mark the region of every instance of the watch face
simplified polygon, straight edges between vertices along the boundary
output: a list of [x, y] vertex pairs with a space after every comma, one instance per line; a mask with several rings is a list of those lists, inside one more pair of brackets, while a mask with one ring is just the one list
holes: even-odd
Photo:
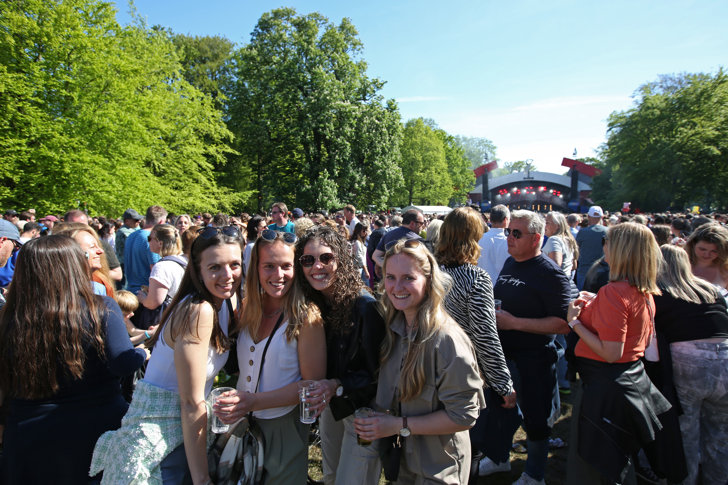
[[408, 428], [402, 428], [399, 433], [402, 437], [409, 437], [411, 433], [410, 429]]
[[343, 394], [343, 386], [338, 386], [336, 390], [336, 395], [337, 397], [341, 397]]

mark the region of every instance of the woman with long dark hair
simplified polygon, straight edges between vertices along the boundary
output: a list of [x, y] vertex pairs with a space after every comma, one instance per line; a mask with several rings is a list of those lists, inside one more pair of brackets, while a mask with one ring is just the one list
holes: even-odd
[[256, 241], [262, 232], [267, 229], [266, 220], [263, 216], [258, 215], [254, 215], [248, 222], [246, 229], [246, 237], [247, 243], [244, 249], [243, 260], [245, 275], [247, 272], [250, 264], [251, 252]]
[[13, 280], [9, 288], [6, 305], [0, 313], [0, 387], [4, 404], [8, 409], [3, 441], [2, 474], [4, 483], [41, 483], [74, 484], [87, 483], [89, 466], [95, 442], [102, 433], [119, 427], [128, 406], [121, 394], [119, 377], [131, 374], [141, 366], [146, 357], [144, 350], [132, 348], [120, 309], [113, 299], [93, 295], [87, 259], [79, 244], [67, 235], [53, 235], [29, 241], [21, 248]]
[[212, 388], [214, 378], [225, 363], [229, 354], [228, 329], [234, 317], [234, 308], [242, 276], [242, 239], [239, 230], [233, 226], [204, 228], [192, 245], [189, 263], [175, 298], [163, 314], [159, 326], [152, 339], [153, 351], [143, 380], [137, 383], [131, 405], [119, 431], [104, 434], [97, 443], [91, 468], [93, 474], [104, 470], [104, 483], [127, 483], [153, 481], [168, 484], [192, 483], [205, 485], [209, 480], [206, 450], [208, 416], [205, 400]]
[[296, 243], [296, 279], [308, 301], [315, 303], [323, 315], [326, 338], [327, 370], [325, 379], [320, 381], [315, 399], [320, 399], [322, 413], [320, 417], [324, 480], [326, 484], [369, 484], [378, 482], [380, 472], [379, 458], [371, 449], [358, 445], [353, 423], [355, 409], [372, 405], [376, 392], [376, 377], [379, 364], [379, 349], [384, 336], [384, 324], [376, 301], [366, 288], [352, 258], [349, 244], [336, 228], [323, 225], [309, 229]]
[[670, 405], [648, 378], [641, 360], [654, 332], [654, 295], [660, 294], [656, 279], [661, 257], [659, 248], [651, 232], [646, 226], [633, 223], [624, 223], [609, 228], [604, 248], [605, 258], [610, 267], [609, 283], [600, 289], [596, 297], [584, 293], [570, 304], [567, 317], [568, 324], [581, 339], [575, 347], [576, 366], [583, 382], [583, 396], [578, 410], [579, 416], [576, 423], [578, 444], [572, 443], [571, 448], [577, 452], [569, 455], [569, 483], [622, 483], [628, 473], [632, 473], [630, 461], [632, 454], [654, 441], [656, 433], [663, 427], [658, 417], [670, 409]]
[[[386, 252], [383, 267], [385, 294], [382, 301], [386, 312], [387, 331], [382, 351], [375, 407], [381, 412], [373, 417], [355, 419], [355, 430], [363, 440], [373, 440], [398, 435], [403, 444], [397, 483], [410, 484], [432, 483], [449, 484], [466, 484], [468, 480], [471, 463], [471, 450], [468, 432], [485, 406], [483, 387], [474, 350], [469, 338], [445, 310], [444, 301], [451, 284], [450, 278], [440, 270], [433, 256], [422, 242], [401, 240]], [[384, 446], [381, 441], [374, 446]]]
[[326, 369], [326, 345], [323, 324], [318, 308], [305, 302], [301, 291], [294, 282], [294, 234], [265, 229], [252, 249], [250, 267], [246, 279], [246, 288], [237, 346], [237, 356], [241, 369], [236, 391], [224, 394], [219, 400], [215, 412], [224, 423], [233, 423], [252, 412], [263, 433], [266, 481], [272, 484], [284, 485], [305, 484], [307, 476], [309, 424], [300, 423], [298, 408], [298, 383], [301, 379], [316, 380], [324, 377]]

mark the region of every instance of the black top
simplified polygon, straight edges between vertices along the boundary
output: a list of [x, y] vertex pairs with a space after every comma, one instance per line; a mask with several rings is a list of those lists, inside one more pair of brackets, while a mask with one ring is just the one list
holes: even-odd
[[[568, 278], [561, 269], [542, 254], [522, 262], [517, 262], [511, 256], [507, 259], [498, 277], [494, 290], [494, 298], [502, 300], [502, 309], [517, 317], [526, 318], [534, 318], [557, 317], [565, 320], [570, 299], [570, 287]], [[510, 351], [537, 349], [550, 344], [556, 336], [552, 334], [543, 335], [513, 330], [498, 330], [503, 349], [507, 356]]]
[[[352, 414], [357, 408], [370, 405], [376, 394], [381, 345], [385, 334], [384, 321], [378, 309], [378, 302], [369, 294], [364, 292], [354, 302], [349, 323], [346, 328], [332, 329], [327, 322], [326, 329], [327, 351], [327, 378], [340, 380], [344, 389], [344, 396], [331, 398], [330, 406], [335, 419], [339, 420]], [[326, 308], [326, 314], [335, 310]]]
[[667, 339], [669, 343], [705, 339], [719, 337], [728, 338], [728, 313], [726, 307], [726, 300], [722, 297], [718, 297], [715, 303], [704, 303], [698, 304], [675, 298], [663, 291], [662, 296], [655, 295], [654, 299], [656, 307], [655, 322], [657, 331]]

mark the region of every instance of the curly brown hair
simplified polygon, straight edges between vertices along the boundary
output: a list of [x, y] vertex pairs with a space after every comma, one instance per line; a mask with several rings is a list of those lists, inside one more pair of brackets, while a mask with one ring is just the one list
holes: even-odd
[[[325, 323], [332, 329], [343, 329], [348, 322], [355, 301], [365, 287], [361, 278], [359, 269], [355, 267], [349, 243], [336, 229], [325, 225], [311, 227], [297, 242], [295, 253], [295, 275], [296, 281], [302, 289], [305, 297], [316, 304], [323, 314]], [[333, 299], [329, 302], [320, 292], [313, 289], [304, 275], [300, 260], [306, 244], [313, 240], [318, 240], [330, 248], [334, 254], [337, 265], [336, 275], [331, 284], [332, 288]]]

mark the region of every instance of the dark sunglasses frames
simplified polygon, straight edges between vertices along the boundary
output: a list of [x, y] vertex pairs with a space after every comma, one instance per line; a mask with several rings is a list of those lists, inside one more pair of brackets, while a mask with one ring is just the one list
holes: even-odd
[[270, 229], [266, 229], [261, 233], [260, 237], [266, 241], [271, 242], [275, 240], [280, 237], [283, 241], [289, 244], [292, 244], [296, 242], [297, 238], [295, 234], [291, 233], [276, 231]]
[[505, 236], [508, 237], [512, 234], [513, 238], [517, 240], [521, 238], [525, 235], [530, 235], [534, 233], [524, 233], [519, 230], [520, 229], [515, 229], [505, 228], [504, 231]]
[[321, 264], [325, 266], [331, 264], [335, 259], [335, 255], [332, 253], [322, 253], [318, 258], [312, 255], [303, 255], [298, 259], [302, 267], [308, 268], [313, 266], [317, 260], [321, 262]]
[[200, 230], [199, 235], [201, 237], [204, 239], [209, 239], [218, 235], [218, 234], [222, 234], [225, 236], [236, 238], [240, 238], [241, 234], [239, 230], [236, 226], [231, 225], [223, 227], [217, 227], [209, 226], [204, 228]]

